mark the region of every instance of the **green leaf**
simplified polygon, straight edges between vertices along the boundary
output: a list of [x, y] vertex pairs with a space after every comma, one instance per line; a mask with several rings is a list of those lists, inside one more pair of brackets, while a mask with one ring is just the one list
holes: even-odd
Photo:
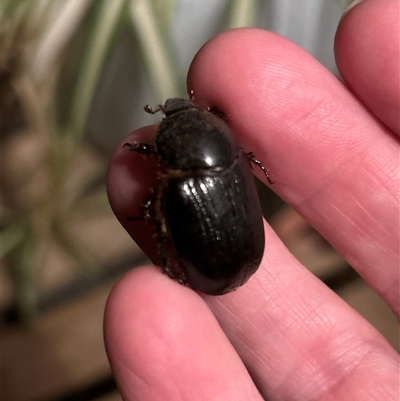
[[153, 2], [148, 0], [130, 0], [130, 6], [129, 10], [132, 26], [140, 44], [151, 81], [159, 99], [164, 99], [175, 96], [181, 93], [170, 55], [173, 53], [170, 45], [171, 41], [161, 29], [153, 6]]
[[26, 235], [26, 229], [25, 225], [18, 223], [14, 223], [2, 228], [0, 232], [0, 258], [3, 258], [16, 248], [22, 242]]
[[242, 27], [249, 27], [254, 26], [256, 13], [257, 0], [233, 0], [230, 4], [230, 16], [228, 26], [229, 29], [237, 28]]
[[37, 313], [37, 305], [39, 297], [39, 288], [37, 283], [35, 270], [36, 264], [36, 258], [37, 244], [32, 236], [27, 237], [12, 252], [7, 259], [11, 276], [13, 277], [14, 289], [14, 301], [16, 310], [21, 321], [28, 323], [33, 320]]
[[124, 0], [103, 0], [100, 5], [97, 14], [89, 39], [86, 52], [78, 79], [75, 86], [75, 93], [73, 97], [71, 109], [71, 122], [68, 131], [75, 145], [79, 143], [82, 139], [92, 100], [98, 79], [113, 37], [115, 36], [121, 16], [124, 4]]

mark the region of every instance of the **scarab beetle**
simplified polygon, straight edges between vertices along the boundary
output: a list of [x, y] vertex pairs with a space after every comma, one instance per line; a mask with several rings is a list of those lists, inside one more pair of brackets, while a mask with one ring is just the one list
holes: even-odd
[[124, 147], [132, 151], [156, 157], [164, 169], [153, 192], [143, 207], [143, 217], [152, 220], [156, 226], [163, 271], [176, 280], [202, 292], [215, 295], [229, 292], [244, 284], [258, 268], [264, 252], [264, 235], [262, 213], [251, 169], [250, 163], [256, 163], [264, 172], [269, 182], [272, 183], [264, 166], [252, 153], [243, 153], [231, 130], [221, 117], [223, 115], [215, 109], [202, 110], [190, 100], [171, 98], [154, 111], [148, 105], [144, 109], [149, 113], [163, 112], [164, 117], [158, 126], [153, 143], [125, 143]]

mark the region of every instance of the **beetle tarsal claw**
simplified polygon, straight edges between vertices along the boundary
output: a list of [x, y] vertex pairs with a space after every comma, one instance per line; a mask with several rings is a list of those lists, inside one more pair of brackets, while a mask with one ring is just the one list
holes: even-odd
[[213, 106], [214, 107], [208, 108], [208, 110], [209, 112], [218, 117], [222, 119], [225, 115], [225, 113], [219, 110], [217, 107]]

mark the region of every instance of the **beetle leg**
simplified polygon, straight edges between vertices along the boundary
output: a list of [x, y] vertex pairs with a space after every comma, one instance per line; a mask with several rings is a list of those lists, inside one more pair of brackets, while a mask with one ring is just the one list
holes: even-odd
[[167, 249], [167, 239], [164, 233], [161, 232], [161, 228], [157, 223], [156, 226], [158, 233], [158, 247], [161, 258], [161, 265], [163, 273], [167, 274], [170, 278], [175, 279], [175, 275], [171, 272], [170, 266]]
[[184, 278], [180, 277], [175, 273], [173, 271], [170, 266], [168, 258], [162, 258], [162, 269], [163, 273], [167, 275], [170, 278], [177, 281], [178, 283], [182, 285], [186, 285], [186, 280], [185, 282]]
[[269, 184], [273, 184], [275, 182], [270, 178], [268, 169], [266, 168], [260, 160], [258, 160], [253, 152], [243, 152], [248, 158], [251, 163], [253, 163], [259, 167], [263, 172], [266, 177], [266, 178], [269, 183]]
[[133, 151], [139, 153], [139, 154], [148, 155], [155, 154], [156, 152], [154, 146], [154, 145], [148, 143], [132, 142], [130, 143], [126, 143], [122, 146], [125, 148], [129, 148], [129, 151]]
[[217, 107], [213, 106], [214, 107], [208, 108], [208, 111], [217, 117], [221, 118], [222, 119], [224, 117], [225, 113], [219, 110]]
[[154, 200], [154, 192], [151, 192], [151, 193], [148, 199], [142, 206], [142, 213], [145, 220], [150, 220], [153, 218], [151, 214], [151, 208], [153, 204]]
[[170, 278], [177, 281], [179, 284], [186, 285], [186, 281], [184, 277], [184, 274], [177, 269], [175, 269], [171, 266], [170, 259], [168, 255], [168, 235], [166, 231], [164, 222], [156, 219], [156, 226], [158, 241], [158, 247], [161, 258], [161, 265], [163, 273], [167, 275]]
[[153, 205], [154, 215], [150, 217], [152, 218], [157, 232], [158, 248], [161, 259], [161, 263], [162, 271], [169, 277], [184, 285], [186, 284], [184, 273], [173, 262], [171, 265], [171, 259], [169, 253], [170, 236], [161, 207], [162, 197], [163, 192], [168, 182], [168, 181], [162, 178], [156, 192], [151, 195], [150, 204]]
[[143, 204], [141, 208], [141, 215], [138, 217], [128, 217], [128, 221], [136, 221], [144, 219], [146, 221], [155, 219], [154, 218], [153, 214], [152, 216], [152, 211], [154, 214], [154, 207], [153, 207], [155, 196], [154, 197], [154, 192], [152, 191], [148, 199]]
[[164, 108], [163, 105], [159, 105], [154, 111], [151, 107], [152, 106], [146, 105], [144, 107], [144, 111], [150, 114], [155, 114], [160, 111], [164, 112]]

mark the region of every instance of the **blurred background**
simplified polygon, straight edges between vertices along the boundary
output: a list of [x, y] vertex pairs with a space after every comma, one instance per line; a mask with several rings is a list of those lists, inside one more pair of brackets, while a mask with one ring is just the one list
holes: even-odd
[[[349, 1], [325, 0], [1, 0], [1, 31], [0, 81], [1, 123], [1, 223], [0, 314], [1, 377], [0, 398], [5, 401], [120, 400], [107, 363], [102, 336], [102, 321], [105, 302], [111, 287], [125, 271], [147, 260], [113, 216], [106, 198], [105, 177], [108, 160], [121, 139], [134, 129], [156, 121], [142, 111], [144, 105], [162, 103], [167, 97], [186, 96], [186, 73], [194, 55], [205, 42], [217, 33], [234, 27], [253, 26], [274, 31], [293, 40], [312, 54], [332, 72], [337, 74], [333, 54], [333, 40], [337, 24]], [[266, 188], [259, 186], [265, 216], [293, 254], [315, 274], [369, 320], [398, 349], [398, 326], [392, 313], [333, 249], [289, 207]]]

